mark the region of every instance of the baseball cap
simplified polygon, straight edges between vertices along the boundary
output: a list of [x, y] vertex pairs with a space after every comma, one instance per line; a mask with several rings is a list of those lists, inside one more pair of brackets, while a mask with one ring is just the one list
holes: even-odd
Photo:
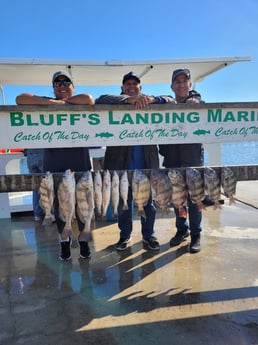
[[56, 79], [60, 76], [64, 76], [68, 79], [73, 83], [72, 77], [69, 72], [63, 71], [58, 71], [54, 73], [52, 79], [52, 85]]
[[172, 78], [172, 84], [176, 78], [180, 75], [185, 75], [190, 81], [191, 77], [189, 69], [185, 69], [187, 68], [183, 69], [177, 69], [173, 71]]
[[124, 76], [122, 82], [123, 85], [128, 79], [133, 78], [139, 83], [141, 82], [140, 79], [137, 74], [131, 71], [132, 72], [130, 72], [125, 75]]

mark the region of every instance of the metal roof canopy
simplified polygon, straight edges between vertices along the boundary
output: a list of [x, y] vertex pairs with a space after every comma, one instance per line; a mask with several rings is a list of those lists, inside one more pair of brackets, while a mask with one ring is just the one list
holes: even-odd
[[147, 84], [170, 83], [172, 70], [180, 68], [188, 68], [191, 72], [192, 80], [194, 83], [202, 81], [205, 77], [236, 62], [245, 61], [250, 61], [251, 57], [244, 57], [199, 58], [191, 59], [159, 60], [139, 60], [141, 61], [123, 60], [93, 61], [89, 60], [61, 60], [26, 58], [0, 58], [0, 85], [50, 85], [53, 73], [59, 70], [69, 70], [73, 77], [76, 86], [89, 85], [95, 86], [112, 85], [121, 85], [123, 75], [131, 71], [133, 71], [141, 77], [142, 83]]

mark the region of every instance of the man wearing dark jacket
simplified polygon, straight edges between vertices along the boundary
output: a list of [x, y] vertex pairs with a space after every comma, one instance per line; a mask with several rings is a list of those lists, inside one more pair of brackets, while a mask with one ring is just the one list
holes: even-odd
[[[120, 146], [107, 147], [104, 159], [104, 169], [115, 170], [154, 169], [159, 167], [158, 147], [155, 145]], [[139, 77], [133, 72], [130, 72], [124, 76], [122, 82], [122, 91], [120, 95], [103, 95], [94, 101], [97, 104], [133, 104], [136, 109], [143, 109], [147, 104], [156, 103], [166, 103], [161, 97], [148, 96], [141, 93], [141, 82]], [[118, 226], [120, 230], [120, 238], [116, 245], [116, 249], [119, 251], [125, 250], [131, 238], [132, 228], [133, 224], [132, 219], [132, 189], [129, 185], [128, 198], [129, 210], [122, 210], [122, 204], [121, 199], [118, 210]], [[147, 218], [141, 217], [141, 228], [144, 245], [149, 249], [154, 250], [159, 250], [159, 244], [154, 234], [154, 225], [156, 212], [152, 201], [152, 197], [150, 197], [148, 202], [144, 209], [146, 217]]]
[[[192, 144], [169, 144], [159, 145], [159, 153], [164, 156], [163, 165], [167, 168], [203, 166], [204, 162], [204, 152], [203, 145], [198, 143]], [[170, 246], [178, 246], [185, 238], [189, 236], [189, 228], [191, 233], [190, 252], [195, 253], [200, 251], [200, 239], [201, 227], [202, 213], [198, 208], [197, 204], [193, 204], [189, 196], [188, 199], [189, 225], [186, 217], [179, 217], [179, 212], [177, 208], [174, 208], [176, 217], [176, 225], [177, 231], [175, 236], [170, 241]], [[177, 103], [202, 103], [200, 94], [195, 91], [190, 89], [192, 85], [191, 80], [190, 71], [187, 69], [178, 69], [173, 72], [171, 88], [175, 94], [175, 99]], [[170, 102], [170, 98], [166, 97], [166, 102]], [[174, 100], [172, 97], [172, 103]]]

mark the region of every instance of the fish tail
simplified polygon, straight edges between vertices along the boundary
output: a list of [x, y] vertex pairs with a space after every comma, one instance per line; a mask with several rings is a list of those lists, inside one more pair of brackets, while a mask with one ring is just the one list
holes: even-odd
[[187, 217], [187, 213], [185, 209], [184, 208], [180, 208], [179, 211], [179, 217], [187, 218], [185, 217]]
[[82, 238], [86, 241], [92, 241], [92, 232], [89, 224], [86, 223], [83, 230], [79, 233], [84, 237]]
[[229, 205], [235, 204], [236, 202], [235, 198], [232, 196], [229, 198]]
[[73, 233], [72, 227], [68, 228], [69, 227], [65, 227], [62, 232], [62, 239], [64, 236], [64, 239], [68, 237], [72, 237], [72, 233]]
[[218, 202], [220, 201], [215, 201], [214, 206], [214, 210], [218, 209], [222, 209], [222, 207], [220, 203]]
[[198, 209], [199, 211], [206, 210], [206, 207], [202, 202], [198, 205]]
[[45, 216], [42, 223], [43, 226], [48, 226], [52, 224], [52, 221], [50, 216]]
[[114, 209], [113, 213], [113, 217], [117, 217], [118, 215], [118, 210], [116, 209]]
[[142, 210], [138, 210], [137, 215], [137, 216], [142, 217], [146, 219], [146, 215], [143, 209]]
[[125, 203], [122, 207], [123, 212], [124, 211], [129, 209], [128, 205], [126, 204]]

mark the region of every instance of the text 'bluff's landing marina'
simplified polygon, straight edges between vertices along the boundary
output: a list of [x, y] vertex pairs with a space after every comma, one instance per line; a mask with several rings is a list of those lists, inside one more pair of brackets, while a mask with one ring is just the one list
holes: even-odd
[[49, 112], [40, 110], [30, 112], [17, 109], [7, 113], [6, 122], [2, 124], [5, 128], [9, 128], [10, 135], [13, 139], [12, 144], [19, 143], [40, 142], [40, 141], [49, 143], [66, 142], [66, 145], [82, 142], [86, 142], [90, 145], [100, 145], [99, 138], [103, 139], [110, 145], [128, 141], [133, 144], [142, 140], [146, 145], [150, 141], [157, 143], [163, 143], [172, 138], [178, 139], [182, 142], [194, 142], [199, 141], [203, 142], [214, 141], [218, 138], [223, 138], [227, 141], [234, 140], [256, 140], [258, 133], [258, 108], [210, 108], [192, 109], [158, 109], [157, 111], [153, 109], [141, 111], [135, 110], [107, 110], [97, 109], [86, 111], [76, 110], [72, 111], [62, 110]]
[[[111, 125], [136, 124], [161, 124], [192, 123], [198, 123], [203, 115], [196, 111], [184, 112], [186, 111], [178, 112], [166, 112], [162, 113], [158, 112], [146, 112], [142, 113], [138, 112], [132, 113], [127, 112], [123, 114], [117, 114], [112, 111], [108, 111], [108, 124]], [[50, 126], [54, 124], [61, 126], [65, 123], [69, 123], [72, 126], [79, 121], [86, 120], [88, 125], [99, 125], [101, 122], [102, 114], [94, 113], [73, 113], [39, 114], [36, 120], [32, 119], [32, 115], [18, 111], [10, 112], [10, 120], [11, 126], [21, 126], [25, 125], [30, 126], [36, 126], [40, 125], [45, 126]], [[254, 122], [258, 121], [258, 112], [255, 110], [242, 110], [234, 112], [232, 111], [223, 111], [223, 109], [207, 109], [206, 122], [210, 123], [231, 122]]]

